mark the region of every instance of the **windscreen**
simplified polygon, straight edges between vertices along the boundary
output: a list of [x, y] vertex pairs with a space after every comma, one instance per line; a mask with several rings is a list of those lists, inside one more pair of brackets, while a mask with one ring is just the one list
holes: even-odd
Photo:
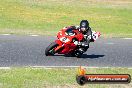
[[72, 35], [76, 34], [74, 33], [73, 28], [69, 28], [66, 30], [66, 34], [71, 36]]

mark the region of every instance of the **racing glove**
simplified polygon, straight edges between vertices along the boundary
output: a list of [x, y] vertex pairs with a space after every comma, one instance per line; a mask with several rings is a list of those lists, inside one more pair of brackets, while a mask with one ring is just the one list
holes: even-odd
[[81, 42], [81, 45], [87, 47], [89, 45], [85, 42]]
[[74, 41], [75, 46], [76, 45], [85, 46], [85, 47], [89, 45], [85, 42], [82, 42]]
[[74, 41], [74, 42], [75, 45], [79, 45], [79, 42], [78, 41]]

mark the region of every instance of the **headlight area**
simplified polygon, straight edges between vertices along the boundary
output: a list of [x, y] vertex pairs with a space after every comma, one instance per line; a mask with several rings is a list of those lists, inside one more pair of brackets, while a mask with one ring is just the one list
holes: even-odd
[[61, 37], [60, 40], [61, 41], [65, 43], [69, 42], [70, 40], [69, 39], [65, 37]]

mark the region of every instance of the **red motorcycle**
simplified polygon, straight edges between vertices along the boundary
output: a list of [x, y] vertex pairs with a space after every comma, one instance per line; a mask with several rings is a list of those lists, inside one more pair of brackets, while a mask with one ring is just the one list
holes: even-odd
[[[76, 41], [80, 42], [83, 41], [84, 37], [84, 35], [77, 30], [75, 30], [71, 27], [67, 27], [69, 28], [64, 28], [58, 32], [57, 37], [58, 39], [53, 42], [46, 48], [45, 53], [46, 56], [53, 55], [56, 53], [61, 54], [66, 54], [64, 55], [69, 54], [71, 54], [73, 56], [80, 57], [83, 53], [78, 52], [79, 46], [76, 45], [75, 42]], [[95, 34], [96, 34], [100, 35], [96, 32]]]

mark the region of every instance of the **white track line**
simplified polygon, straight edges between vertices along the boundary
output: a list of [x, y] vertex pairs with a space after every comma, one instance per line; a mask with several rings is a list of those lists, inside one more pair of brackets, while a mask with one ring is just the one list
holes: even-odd
[[125, 39], [132, 39], [132, 38], [122, 38]]
[[[81, 66], [31, 66], [31, 67], [36, 68], [78, 68]], [[111, 68], [123, 68], [132, 69], [132, 67], [90, 67], [86, 66], [82, 66], [81, 67], [88, 68], [106, 68], [104, 69]]]
[[[64, 69], [69, 68], [78, 68], [81, 66], [26, 66], [24, 67], [26, 68], [30, 67], [36, 69], [41, 69], [42, 68], [46, 69], [59, 68], [66, 68]], [[81, 67], [86, 68], [102, 68], [106, 69], [111, 68], [121, 68], [132, 69], [132, 67], [90, 67], [86, 66], [82, 66]], [[0, 69], [11, 69], [11, 67], [0, 67]]]
[[9, 67], [0, 67], [0, 69], [12, 69]]
[[40, 36], [38, 35], [29, 35], [32, 36]]
[[12, 35], [10, 34], [0, 34], [3, 35]]
[[78, 68], [80, 66], [32, 66], [30, 67], [37, 68]]

